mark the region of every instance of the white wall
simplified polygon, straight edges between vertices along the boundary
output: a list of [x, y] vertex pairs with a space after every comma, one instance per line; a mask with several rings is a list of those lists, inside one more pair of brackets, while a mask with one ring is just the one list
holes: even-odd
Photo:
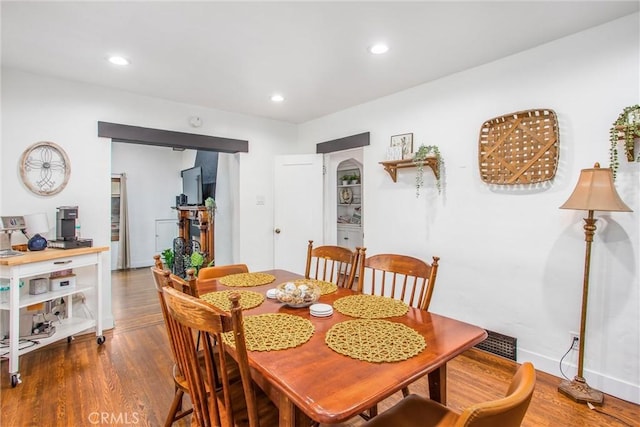
[[[219, 200], [221, 204], [232, 203], [230, 222], [234, 222], [232, 240], [239, 243], [227, 262], [246, 262], [254, 270], [271, 268], [273, 260], [272, 224], [273, 220], [273, 162], [268, 160], [275, 155], [293, 151], [298, 129], [294, 125], [166, 101], [110, 89], [31, 74], [11, 69], [2, 69], [2, 135], [0, 167], [3, 172], [0, 188], [2, 216], [45, 211], [54, 225], [55, 207], [63, 205], [78, 205], [83, 235], [94, 239], [94, 245], [110, 246], [110, 214], [111, 140], [97, 137], [97, 121], [103, 121], [185, 132], [194, 132], [188, 125], [188, 117], [194, 115], [202, 116], [203, 124], [198, 133], [217, 136], [249, 140], [249, 153], [236, 154], [239, 182], [232, 184], [238, 189], [236, 201]], [[130, 216], [146, 216], [146, 225], [140, 228], [132, 247], [154, 248], [153, 222], [158, 214], [157, 209], [165, 210], [165, 199], [168, 206], [175, 203], [176, 188], [165, 188], [158, 181], [157, 168], [168, 163], [165, 155], [133, 145], [115, 148], [118, 163], [127, 163], [127, 173], [137, 181], [144, 181], [144, 191], [161, 199], [160, 208], [143, 206], [135, 201], [130, 206]], [[53, 197], [40, 197], [29, 192], [19, 180], [18, 161], [25, 147], [42, 140], [56, 142], [67, 152], [71, 163], [71, 178], [65, 190]], [[109, 256], [103, 267], [105, 325], [112, 325]], [[132, 262], [141, 263], [149, 256], [147, 265], [151, 265], [153, 252], [146, 252], [132, 255]], [[177, 185], [179, 185], [179, 172], [188, 161], [182, 156], [173, 168], [178, 171]], [[265, 195], [265, 206], [256, 206], [256, 195]], [[217, 248], [222, 254], [226, 248]]]
[[[246, 262], [253, 271], [273, 267], [273, 155], [315, 152], [316, 143], [370, 130], [372, 145], [364, 149], [365, 244], [369, 254], [385, 251], [403, 253], [429, 259], [434, 254], [443, 258], [431, 310], [518, 337], [519, 360], [533, 360], [538, 368], [558, 375], [557, 362], [569, 345], [568, 331], [578, 329], [584, 248], [581, 218], [584, 213], [558, 210], [571, 192], [581, 169], [598, 161], [607, 165], [608, 129], [623, 107], [639, 102], [638, 14], [605, 26], [296, 127], [292, 125], [134, 95], [130, 93], [2, 69], [2, 120], [0, 209], [2, 216], [45, 210], [53, 220], [56, 205], [79, 204], [83, 233], [98, 245], [109, 245], [111, 153], [111, 141], [96, 137], [98, 120], [192, 133], [186, 119], [194, 114], [203, 117], [202, 134], [249, 140], [249, 153], [228, 156], [223, 163], [236, 182], [230, 182], [227, 194], [238, 194], [237, 200], [217, 198], [229, 210], [224, 219], [233, 231], [225, 238], [234, 243], [226, 262]], [[596, 213], [600, 220], [593, 251], [585, 375], [592, 386], [640, 404], [639, 279], [638, 268], [639, 238], [638, 163], [623, 163], [617, 183], [619, 192], [635, 213]], [[539, 107], [553, 108], [558, 114], [560, 125], [560, 166], [555, 180], [548, 185], [503, 189], [481, 183], [477, 170], [477, 144], [479, 128], [486, 119], [510, 112]], [[413, 131], [415, 144], [439, 144], [446, 161], [444, 193], [439, 196], [427, 170], [421, 198], [416, 199], [413, 172], [401, 171], [395, 184], [377, 162], [383, 159], [391, 135]], [[47, 199], [30, 194], [18, 180], [17, 160], [28, 145], [45, 139], [60, 144], [71, 158], [72, 174], [67, 190]], [[111, 314], [109, 263], [105, 267], [105, 311]], [[154, 157], [149, 155], [150, 166], [142, 166], [141, 177], [151, 177]], [[150, 178], [149, 188], [161, 195]], [[265, 205], [256, 204], [258, 196], [265, 199]], [[176, 190], [167, 190], [171, 202]]]
[[[438, 281], [430, 310], [518, 338], [518, 360], [532, 360], [538, 368], [559, 376], [558, 361], [570, 344], [568, 331], [578, 331], [585, 246], [581, 219], [586, 213], [557, 209], [569, 197], [582, 168], [592, 167], [595, 161], [608, 166], [608, 129], [624, 107], [639, 103], [639, 77], [638, 14], [495, 62], [301, 125], [299, 140], [313, 151], [317, 142], [370, 130], [372, 144], [364, 149], [364, 182], [365, 244], [368, 254], [394, 252], [430, 259], [434, 254], [441, 257]], [[639, 237], [638, 162], [622, 163], [616, 188], [634, 213], [596, 213], [599, 220], [593, 251], [585, 362], [587, 381], [593, 386], [636, 403], [640, 402], [639, 279], [638, 269]], [[477, 162], [479, 128], [485, 120], [504, 114], [533, 108], [551, 108], [558, 114], [560, 133], [560, 162], [556, 177], [550, 184], [509, 188], [486, 185], [480, 180]], [[431, 172], [425, 170], [425, 188], [416, 200], [413, 170], [400, 170], [395, 184], [377, 162], [384, 160], [391, 135], [414, 132], [414, 149], [421, 144], [438, 144], [446, 162], [444, 194], [438, 195]], [[567, 368], [571, 378], [576, 368]]]

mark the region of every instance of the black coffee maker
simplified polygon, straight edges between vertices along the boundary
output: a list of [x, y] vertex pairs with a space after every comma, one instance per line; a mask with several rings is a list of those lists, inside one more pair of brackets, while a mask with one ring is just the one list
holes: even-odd
[[69, 241], [77, 239], [76, 232], [76, 221], [78, 217], [78, 206], [62, 206], [57, 208], [56, 217], [56, 240]]
[[50, 241], [48, 243], [48, 247], [59, 249], [66, 249], [86, 247], [92, 247], [92, 239], [80, 238], [77, 236], [76, 229], [76, 223], [78, 219], [78, 206], [62, 206], [57, 208], [56, 215], [56, 240]]

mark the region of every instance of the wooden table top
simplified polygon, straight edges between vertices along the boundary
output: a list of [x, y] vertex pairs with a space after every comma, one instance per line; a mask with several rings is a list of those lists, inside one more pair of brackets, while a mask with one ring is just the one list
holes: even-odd
[[0, 265], [5, 265], [10, 266], [19, 265], [68, 257], [102, 252], [111, 250], [108, 246], [98, 246], [94, 247], [89, 247], [65, 249], [47, 248], [41, 251], [28, 251], [21, 255], [8, 257], [4, 258], [0, 258]]
[[[244, 316], [266, 313], [285, 313], [297, 315], [310, 320], [316, 329], [310, 341], [298, 347], [284, 350], [264, 352], [248, 352], [250, 365], [263, 376], [268, 384], [273, 386], [310, 418], [321, 423], [338, 423], [358, 414], [418, 379], [444, 365], [448, 361], [486, 338], [486, 330], [457, 320], [409, 307], [407, 315], [385, 319], [404, 324], [419, 332], [426, 339], [426, 348], [419, 354], [405, 361], [389, 363], [373, 363], [361, 361], [335, 352], [326, 345], [325, 336], [328, 329], [336, 323], [354, 319], [335, 311], [331, 317], [321, 318], [311, 316], [308, 308], [291, 308], [283, 305], [277, 301], [266, 298], [261, 305], [243, 312]], [[198, 281], [198, 289], [200, 295], [210, 291], [233, 289], [250, 290], [263, 293], [281, 283], [302, 278], [300, 275], [282, 270], [264, 271], [277, 277], [273, 283], [256, 287], [230, 288], [218, 283], [217, 279]], [[331, 304], [338, 298], [357, 293], [339, 287], [337, 292], [321, 296], [319, 302]]]

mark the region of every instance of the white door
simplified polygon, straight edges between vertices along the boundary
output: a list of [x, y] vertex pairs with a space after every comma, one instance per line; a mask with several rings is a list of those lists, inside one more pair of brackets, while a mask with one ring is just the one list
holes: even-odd
[[303, 274], [305, 269], [308, 240], [314, 240], [314, 245], [323, 244], [323, 161], [321, 153], [309, 155], [294, 155], [276, 156], [275, 162], [274, 223], [274, 268], [281, 269]]
[[177, 235], [178, 232], [177, 219], [155, 219], [155, 235], [156, 239], [155, 248], [155, 252], [160, 254], [163, 250], [173, 248], [173, 240]]

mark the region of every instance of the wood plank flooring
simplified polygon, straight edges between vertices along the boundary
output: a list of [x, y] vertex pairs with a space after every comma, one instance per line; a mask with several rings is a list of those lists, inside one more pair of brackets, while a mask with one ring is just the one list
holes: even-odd
[[[1, 362], [0, 389], [0, 427], [113, 425], [162, 426], [173, 396], [171, 373], [172, 362], [161, 313], [149, 270], [145, 268], [112, 273], [113, 311], [117, 327], [105, 333], [107, 341], [99, 347], [93, 334], [79, 336], [69, 344], [64, 340], [22, 356], [19, 362], [23, 383], [12, 389], [10, 384], [7, 360]], [[640, 406], [606, 395], [604, 405], [598, 413], [559, 394], [556, 389], [560, 379], [538, 371], [538, 381], [531, 405], [522, 425], [526, 427], [553, 426], [640, 426]], [[501, 397], [517, 367], [515, 363], [478, 350], [470, 350], [448, 364], [448, 404], [457, 410], [477, 402]], [[412, 392], [427, 395], [426, 380], [420, 380], [411, 387]], [[402, 397], [398, 392], [378, 406], [383, 410]], [[364, 422], [355, 417], [341, 426], [358, 426]], [[187, 427], [191, 421], [188, 417], [173, 425]]]

